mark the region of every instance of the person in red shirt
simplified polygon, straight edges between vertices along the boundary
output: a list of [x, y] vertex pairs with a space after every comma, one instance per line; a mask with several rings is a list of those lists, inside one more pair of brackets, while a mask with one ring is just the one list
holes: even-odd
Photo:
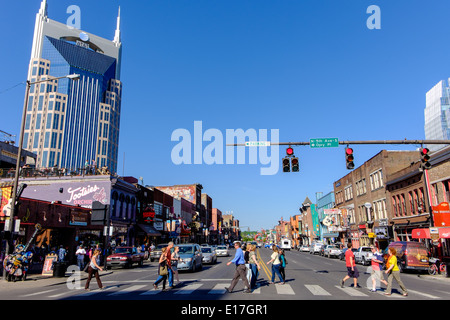
[[345, 258], [347, 270], [347, 275], [341, 281], [341, 287], [344, 288], [344, 284], [347, 279], [353, 278], [354, 284], [354, 288], [360, 288], [362, 287], [358, 284], [358, 280], [359, 274], [358, 270], [356, 267], [355, 258], [353, 253], [351, 249], [352, 249], [352, 244], [350, 243], [349, 242], [347, 246], [348, 248], [345, 253]]

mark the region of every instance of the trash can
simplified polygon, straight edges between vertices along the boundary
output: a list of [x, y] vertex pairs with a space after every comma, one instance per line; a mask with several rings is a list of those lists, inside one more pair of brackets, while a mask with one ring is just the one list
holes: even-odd
[[65, 274], [67, 270], [68, 266], [66, 262], [55, 262], [53, 266], [53, 276], [56, 277], [65, 277]]

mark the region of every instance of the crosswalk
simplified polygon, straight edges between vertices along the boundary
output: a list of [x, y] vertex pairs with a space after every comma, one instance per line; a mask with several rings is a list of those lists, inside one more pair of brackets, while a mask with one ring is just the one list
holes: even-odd
[[[326, 288], [316, 284], [307, 284], [295, 286], [295, 290], [289, 283], [282, 284], [266, 285], [260, 285], [252, 291], [251, 295], [257, 296], [263, 294], [268, 294], [288, 297], [289, 296], [294, 297], [298, 295], [304, 298], [306, 294], [317, 297], [324, 297], [337, 298], [346, 296], [358, 298], [366, 298], [371, 299], [375, 294], [384, 295], [384, 290], [379, 290], [375, 293], [368, 292], [367, 288], [361, 288], [357, 289], [350, 287], [346, 287], [342, 288], [338, 285], [332, 285]], [[42, 296], [53, 299], [68, 295], [79, 298], [87, 298], [96, 295], [102, 295], [121, 298], [127, 295], [144, 296], [153, 296], [163, 293], [162, 286], [155, 289], [152, 283], [130, 284], [117, 284], [107, 285], [102, 289], [95, 289], [88, 291], [81, 289], [70, 290], [62, 292], [54, 292], [59, 289], [48, 290], [22, 295], [23, 298], [38, 298]], [[191, 283], [186, 283], [176, 287], [166, 292], [175, 295], [189, 295], [194, 294], [215, 296], [227, 294], [226, 289], [231, 282], [210, 284], [206, 282], [194, 281]], [[417, 291], [410, 290], [410, 293], [415, 295], [430, 299], [440, 299], [441, 297]], [[398, 294], [392, 294], [389, 298], [392, 297], [402, 299], [408, 298]], [[235, 288], [236, 293], [240, 292], [243, 288]]]

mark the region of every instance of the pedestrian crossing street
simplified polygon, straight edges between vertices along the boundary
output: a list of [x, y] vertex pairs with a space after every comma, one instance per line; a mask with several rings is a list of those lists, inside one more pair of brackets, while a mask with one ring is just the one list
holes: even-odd
[[[76, 289], [55, 293], [56, 289], [37, 292], [24, 295], [20, 297], [39, 298], [43, 296], [50, 298], [66, 298], [70, 295], [77, 298], [85, 298], [96, 295], [101, 295], [115, 297], [124, 297], [127, 295], [148, 296], [149, 297], [161, 294], [186, 295], [195, 294], [211, 296], [225, 295], [226, 294], [231, 296], [242, 294], [243, 287], [238, 285], [232, 294], [227, 293], [225, 287], [229, 287], [230, 282], [213, 284], [207, 284], [208, 281], [200, 282], [193, 281], [192, 283], [188, 282], [163, 293], [162, 286], [156, 289], [153, 288], [153, 283], [123, 285], [111, 284], [113, 285], [106, 284], [102, 290], [93, 288], [90, 292], [83, 289]], [[280, 284], [259, 286], [248, 295], [254, 295], [255, 300], [260, 295], [275, 295], [295, 298], [297, 295], [302, 298], [313, 297], [320, 297], [334, 299], [339, 299], [345, 297], [366, 298], [370, 299], [374, 297], [384, 296], [384, 290], [379, 290], [375, 293], [369, 292], [367, 288], [361, 288], [357, 289], [350, 287], [346, 287], [342, 288], [338, 285], [325, 288], [319, 285], [309, 284], [298, 286], [294, 289], [290, 284], [286, 283], [283, 285]], [[440, 299], [440, 297], [429, 294], [416, 291], [410, 291], [410, 295], [413, 294], [423, 298], [434, 299]], [[407, 297], [394, 293], [391, 296], [386, 298], [406, 299]]]

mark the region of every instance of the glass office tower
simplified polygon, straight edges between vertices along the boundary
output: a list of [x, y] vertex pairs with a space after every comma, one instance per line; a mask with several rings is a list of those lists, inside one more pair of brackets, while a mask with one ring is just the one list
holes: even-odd
[[[430, 140], [445, 140], [450, 139], [450, 104], [449, 100], [450, 94], [450, 88], [446, 81], [443, 80], [438, 83], [430, 90], [426, 94], [425, 123], [425, 139]], [[447, 145], [426, 145], [431, 151], [435, 151], [446, 146]]]
[[[118, 149], [121, 106], [122, 84], [120, 80], [121, 47], [120, 30], [120, 8], [114, 40], [108, 40], [49, 19], [47, 15], [47, 1], [43, 0], [36, 19], [28, 79], [32, 82], [46, 79], [50, 80], [31, 87], [26, 118], [24, 137], [24, 148], [37, 154], [37, 167], [51, 167], [55, 166], [74, 170], [84, 167], [85, 162], [94, 163], [99, 167], [107, 166], [112, 173], [117, 172]], [[77, 81], [66, 79], [52, 80], [52, 79], [78, 73], [82, 77]]]

